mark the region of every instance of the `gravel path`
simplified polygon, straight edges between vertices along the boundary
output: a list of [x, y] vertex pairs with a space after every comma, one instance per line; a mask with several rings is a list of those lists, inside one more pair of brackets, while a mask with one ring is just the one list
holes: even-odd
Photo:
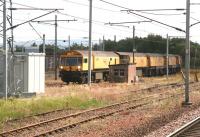
[[186, 112], [183, 114], [177, 119], [169, 123], [157, 130], [153, 132], [146, 136], [144, 137], [165, 137], [175, 131], [183, 126], [189, 122], [200, 116], [200, 106], [198, 109], [191, 111]]

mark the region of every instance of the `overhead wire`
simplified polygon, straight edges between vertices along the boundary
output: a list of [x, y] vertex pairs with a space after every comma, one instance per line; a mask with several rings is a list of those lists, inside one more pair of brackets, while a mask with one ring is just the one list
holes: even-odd
[[132, 11], [139, 11], [137, 12], [144, 11], [182, 11], [186, 9], [182, 8], [176, 8], [174, 9], [148, 9], [134, 10], [132, 8]]
[[[89, 22], [89, 19], [77, 16], [65, 13], [64, 13], [60, 11], [57, 12], [60, 13], [62, 15], [63, 15], [76, 18], [79, 19]], [[103, 25], [107, 22], [105, 22], [94, 20], [92, 22], [97, 25], [102, 26], [104, 27], [114, 29], [111, 27]], [[128, 31], [120, 29], [116, 29], [114, 30], [124, 31], [128, 32]]]
[[[123, 30], [115, 27], [114, 29], [114, 27], [103, 25], [107, 22], [105, 22], [94, 20], [92, 21], [93, 23], [94, 24], [108, 28], [115, 30], [117, 30], [127, 32], [132, 34], [132, 31], [128, 32], [130, 31], [126, 31], [127, 29], [127, 27], [125, 31], [125, 27]], [[89, 19], [77, 16], [66, 13], [64, 13], [60, 11], [57, 12], [60, 13], [62, 15], [64, 15], [72, 17], [79, 19], [80, 19], [84, 20], [89, 21]], [[151, 32], [145, 30], [137, 29], [137, 30], [142, 32], [151, 33]], [[139, 17], [137, 18], [141, 18], [141, 19], [143, 18]]]
[[[81, 17], [73, 16], [74, 15], [66, 14], [66, 13], [62, 13], [63, 12], [57, 11], [59, 13], [63, 15], [67, 15], [67, 16], [75, 17], [75, 18], [79, 18], [79, 19], [87, 20], [88, 21], [89, 19], [86, 19]], [[37, 7], [29, 6], [30, 5], [20, 4], [20, 3], [13, 3], [13, 4], [20, 5], [20, 6], [28, 7], [28, 8], [36, 8]], [[93, 20], [93, 22], [100, 23], [104, 24], [105, 22], [102, 22], [102, 21], [95, 21]], [[101, 26], [107, 27], [107, 26], [101, 25]], [[124, 31], [124, 30], [120, 30], [120, 31]], [[52, 25], [52, 24], [49, 24], [49, 25]], [[100, 24], [98, 24], [99, 26]], [[108, 27], [111, 28], [111, 27]], [[68, 29], [70, 29], [68, 28]], [[86, 32], [84, 31], [84, 32]], [[37, 8], [38, 9], [38, 8]], [[41, 9], [42, 10], [42, 9]], [[103, 10], [103, 9], [102, 10]], [[115, 29], [116, 30], [116, 29]], [[119, 30], [119, 29], [118, 29]], [[83, 30], [82, 30], [83, 31]], [[127, 31], [126, 31], [127, 32]]]
[[[68, 2], [74, 4], [83, 6], [88, 7], [90, 5], [81, 3], [68, 0], [64, 0], [62, 1]], [[93, 6], [93, 8], [106, 11], [113, 12], [119, 12], [121, 11], [117, 11], [108, 9], [95, 6]]]
[[[112, 29], [126, 32], [131, 33], [133, 32], [131, 30], [130, 32], [125, 30], [124, 30], [111, 27], [103, 25], [106, 23], [101, 21], [95, 20], [93, 20], [93, 23], [97, 25]], [[61, 12], [62, 11], [58, 11], [56, 12], [62, 15], [65, 15], [71, 17], [78, 18], [76, 19], [81, 19], [87, 21], [89, 21], [89, 19], [84, 18], [76, 16]], [[19, 5], [24, 7], [33, 8], [37, 8], [32, 6], [19, 3], [13, 2], [13, 4]], [[147, 32], [148, 31], [140, 30], [138, 28], [138, 32], [139, 31]], [[15, 19], [13, 20], [23, 21], [25, 20]], [[51, 25], [50, 23], [49, 25]]]
[[[67, 28], [58, 24], [58, 27], [63, 29], [75, 31], [82, 32], [86, 32], [87, 34], [88, 30], [79, 29], [75, 28]], [[95, 34], [101, 35], [105, 35], [114, 36], [112, 35], [107, 33], [93, 32]], [[39, 22], [39, 24], [44, 25], [54, 25], [54, 24], [42, 22]], [[124, 35], [119, 35], [118, 33], [118, 36], [124, 37]], [[35, 23], [36, 23], [36, 22], [35, 21]], [[130, 33], [131, 33], [131, 32], [130, 31]]]
[[[93, 20], [96, 24], [106, 27], [108, 26], [101, 25], [106, 22], [98, 21]], [[33, 8], [33, 7], [28, 5], [17, 3], [13, 3], [21, 6]], [[77, 17], [72, 15], [66, 14], [64, 12], [65, 15], [75, 17], [77, 18]], [[84, 18], [79, 17], [78, 18], [80, 18], [84, 20], [88, 20], [87, 21], [89, 20]], [[128, 8], [121, 6], [119, 7], [121, 8], [123, 8], [130, 9]], [[105, 2], [104, 0], [100, 0], [100, 1], [104, 1]], [[107, 9], [103, 9], [101, 10], [105, 10]], [[60, 11], [58, 12], [62, 14]], [[148, 31], [144, 31], [142, 32], [146, 32]], [[109, 27], [110, 28], [111, 28], [113, 27]], [[69, 0], [65, 0], [67, 1]], [[35, 7], [34, 6], [34, 8], [35, 8]], [[101, 23], [101, 24], [100, 25], [100, 23]], [[119, 29], [118, 28], [118, 30], [119, 30]]]
[[179, 11], [184, 10], [186, 10], [182, 8], [170, 9], [148, 9], [138, 10], [134, 10], [130, 8], [129, 8], [116, 4], [103, 0], [98, 0], [100, 1], [108, 4], [116, 7], [128, 10], [137, 11], [163, 11], [167, 10], [165, 11], [174, 10]]
[[185, 13], [186, 12], [183, 13], [179, 13], [175, 14], [167, 13], [169, 14], [165, 13], [161, 14], [162, 13], [155, 13], [142, 11], [138, 11], [138, 12], [146, 14], [156, 15], [163, 16], [173, 16], [184, 15]]
[[20, 45], [21, 44], [17, 44], [17, 45], [25, 47], [24, 46], [31, 42], [34, 42], [42, 39], [33, 39], [35, 40], [30, 40], [23, 42], [17, 42], [20, 43], [24, 43]]
[[193, 17], [189, 17], [192, 19], [196, 21], [200, 21], [200, 20]]
[[[35, 9], [40, 9], [40, 8], [36, 8], [37, 7], [29, 6], [30, 5], [20, 4], [20, 3], [13, 2], [13, 4], [19, 5], [24, 7], [28, 7], [28, 8], [35, 8]], [[64, 15], [66, 15], [71, 17], [79, 18], [80, 19], [86, 20], [89, 21], [89, 19], [81, 18], [81, 17], [74, 16], [69, 14], [66, 14], [59, 11], [57, 11], [59, 13]], [[95, 23], [101, 23], [104, 24], [105, 22], [101, 22], [101, 21], [95, 21], [94, 19], [93, 22], [95, 22]], [[102, 10], [106, 10], [106, 9], [101, 8]], [[101, 26], [107, 27], [107, 26], [101, 25]], [[120, 30], [120, 31], [125, 31], [125, 30]], [[99, 7], [95, 7], [100, 9]], [[52, 25], [52, 24], [49, 24], [49, 25]], [[97, 25], [100, 25], [100, 24], [97, 24]], [[41, 9], [42, 11], [43, 9]], [[114, 10], [113, 12], [115, 12]], [[111, 10], [108, 10], [111, 11]], [[119, 12], [119, 11], [118, 11]], [[111, 28], [111, 27], [110, 27]], [[118, 29], [119, 30], [119, 29]], [[83, 30], [82, 30], [83, 31]], [[127, 32], [127, 31], [126, 32]]]
[[[107, 22], [103, 22], [95, 21], [93, 19], [93, 24], [101, 26], [107, 28], [120, 31], [122, 32], [126, 32], [132, 34], [132, 31], [128, 31], [127, 29], [129, 28], [124, 28], [123, 30], [113, 26], [109, 26], [103, 25]], [[62, 16], [63, 15], [74, 17], [78, 19], [81, 19], [89, 21], [90, 20], [82, 17], [80, 17], [69, 14], [58, 11], [59, 14], [60, 12]], [[138, 29], [137, 29], [135, 30], [147, 33], [152, 33], [146, 30]]]
[[31, 27], [42, 40], [43, 38], [40, 34], [33, 26], [29, 21], [30, 28]]
[[49, 12], [39, 16], [26, 21], [15, 25], [7, 29], [8, 30], [13, 29], [11, 28], [16, 28], [17, 27], [25, 24], [37, 19], [43, 17], [52, 13], [58, 10], [54, 10]]
[[[64, 15], [71, 17], [73, 17], [79, 19], [86, 20], [88, 22], [90, 20], [82, 17], [75, 16], [67, 13], [64, 13], [60, 11], [58, 11], [59, 14]], [[104, 22], [96, 20], [92, 20], [93, 23], [104, 23]]]
[[138, 16], [148, 19], [152, 21], [152, 22], [150, 23], [155, 22], [159, 24], [162, 24], [163, 25], [174, 29], [178, 31], [183, 32], [185, 33], [186, 31], [180, 28], [172, 26], [173, 25], [169, 25], [160, 21], [158, 21], [154, 19], [144, 16], [134, 12], [130, 11], [128, 12]]
[[[175, 27], [171, 25], [169, 25], [165, 23], [161, 22], [151, 18], [144, 16], [134, 12], [135, 11], [137, 10], [133, 10], [129, 8], [115, 4], [104, 0], [98, 0], [100, 1], [113, 6], [121, 8], [126, 9], [128, 13], [134, 14], [134, 15], [142, 17], [146, 19], [148, 19], [154, 22], [161, 24], [165, 26], [167, 26], [174, 29], [178, 31], [184, 32], [185, 34], [185, 30], [183, 30], [177, 27]], [[174, 10], [184, 10], [186, 9], [172, 9]], [[171, 9], [162, 9], [163, 10], [173, 10]], [[161, 10], [161, 9], [156, 9], [159, 10]], [[155, 9], [153, 9], [155, 10], [157, 10]]]

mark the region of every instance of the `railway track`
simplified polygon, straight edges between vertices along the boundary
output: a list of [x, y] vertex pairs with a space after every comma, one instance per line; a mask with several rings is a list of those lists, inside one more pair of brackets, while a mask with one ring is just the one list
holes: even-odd
[[167, 136], [168, 137], [200, 137], [200, 117], [199, 117], [194, 120], [185, 125], [173, 133]]
[[[120, 95], [125, 94], [129, 94], [126, 96], [130, 96], [128, 95], [138, 92], [151, 92], [155, 90], [162, 90], [171, 88], [175, 87], [173, 88], [180, 88], [178, 87], [185, 85], [182, 83], [169, 83], [171, 84], [166, 84], [158, 85], [157, 83], [157, 85], [146, 88], [135, 90], [130, 91], [121, 93], [118, 94]], [[23, 119], [32, 117], [36, 117], [45, 116], [55, 113], [60, 113], [64, 112], [65, 113], [67, 111], [71, 111], [71, 109], [56, 109], [58, 110], [49, 111], [44, 113], [34, 114], [36, 115], [31, 115], [24, 117], [23, 118]], [[11, 120], [6, 121], [9, 122], [13, 122], [21, 119], [13, 119]], [[191, 84], [193, 83], [192, 81]]]
[[91, 121], [105, 118], [109, 116], [111, 116], [118, 113], [126, 111], [135, 109], [152, 103], [155, 101], [162, 101], [170, 98], [171, 97], [176, 97], [181, 95], [183, 94], [178, 94], [176, 95], [171, 95], [170, 97], [166, 97], [153, 100], [142, 103], [136, 104], [137, 105], [132, 105], [128, 107], [123, 108], [118, 110], [116, 110], [109, 112], [99, 115], [91, 117], [87, 119], [80, 121], [70, 124], [69, 124], [62, 126], [56, 128], [51, 130], [48, 130], [42, 133], [40, 133], [34, 136], [35, 137], [52, 136], [55, 134], [61, 133], [69, 129], [71, 129], [78, 126]]
[[[0, 136], [5, 137], [9, 136], [9, 135], [13, 136], [12, 135], [16, 136], [14, 135], [18, 134], [23, 134], [25, 130], [29, 132], [34, 132], [35, 128], [41, 127], [51, 123], [57, 122], [61, 121], [60, 122], [64, 121], [69, 120], [69, 124], [72, 120], [74, 121], [79, 120], [77, 119], [74, 120], [74, 118], [81, 117], [80, 119], [83, 119], [81, 118], [86, 116], [85, 115], [93, 116], [94, 115], [102, 115], [102, 112], [105, 112], [105, 110], [109, 110], [110, 111], [114, 110], [118, 108], [118, 109], [122, 107], [126, 107], [130, 105], [130, 103], [134, 103], [138, 101], [145, 100], [149, 98], [145, 97], [146, 98], [139, 98], [141, 99], [127, 101], [114, 104], [105, 107], [95, 108], [97, 109], [92, 109], [80, 112], [73, 114], [68, 115], [61, 117], [44, 121], [30, 125], [19, 128], [12, 130], [1, 133], [0, 132]], [[73, 123], [72, 125], [74, 125]]]
[[[1, 133], [0, 132], [0, 136], [4, 137], [13, 136], [23, 136], [23, 137], [27, 135], [32, 136], [47, 136], [55, 133], [62, 132], [67, 129], [73, 128], [84, 123], [86, 123], [93, 120], [104, 118], [110, 116], [114, 114], [133, 109], [152, 103], [152, 101], [159, 101], [167, 99], [171, 97], [173, 97], [183, 95], [183, 93], [175, 95], [174, 94], [164, 98], [163, 99], [162, 94], [158, 97], [154, 97], [153, 95], [148, 97], [138, 99], [126, 101], [118, 103], [104, 107], [93, 109], [88, 110], [81, 112], [80, 112], [73, 114], [67, 115], [60, 117], [52, 119], [29, 125], [16, 129], [15, 129]], [[183, 85], [184, 84], [178, 84], [174, 87], [179, 87]], [[37, 134], [36, 131], [39, 133], [41, 134]], [[68, 123], [67, 125], [65, 124]]]

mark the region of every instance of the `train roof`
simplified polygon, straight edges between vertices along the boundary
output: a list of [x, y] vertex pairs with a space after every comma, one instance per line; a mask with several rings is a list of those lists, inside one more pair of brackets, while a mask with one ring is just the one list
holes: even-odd
[[[92, 55], [95, 56], [99, 56], [106, 57], [104, 56], [111, 57], [117, 57], [119, 56], [115, 53], [110, 51], [92, 51]], [[87, 56], [88, 57], [89, 52], [85, 50], [71, 50], [73, 51], [68, 51], [65, 53], [76, 52], [82, 55], [83, 56]]]
[[[117, 52], [115, 53], [121, 56], [133, 56], [133, 53], [131, 52]], [[144, 53], [135, 53], [135, 56], [143, 56], [147, 54]]]
[[[108, 57], [112, 57], [125, 56], [133, 56], [133, 53], [131, 52], [120, 52], [104, 51], [92, 51], [92, 55], [95, 56], [106, 57], [104, 56]], [[137, 57], [146, 56], [166, 56], [166, 54], [150, 53], [135, 53], [136, 58]], [[85, 50], [70, 50], [72, 51], [67, 51], [63, 54], [72, 53], [70, 52], [75, 52], [83, 56], [84, 57], [88, 57], [88, 54], [89, 52]], [[180, 55], [170, 54], [168, 55], [171, 56], [178, 56]]]
[[92, 54], [95, 56], [107, 56], [114, 57], [118, 57], [118, 56], [115, 52], [107, 51], [92, 51]]
[[[152, 53], [135, 53], [136, 58], [137, 57], [142, 56], [166, 56], [166, 54]], [[133, 56], [133, 53], [131, 52], [117, 52], [115, 53], [121, 56]], [[178, 56], [180, 55], [170, 54], [168, 55], [171, 56]]]

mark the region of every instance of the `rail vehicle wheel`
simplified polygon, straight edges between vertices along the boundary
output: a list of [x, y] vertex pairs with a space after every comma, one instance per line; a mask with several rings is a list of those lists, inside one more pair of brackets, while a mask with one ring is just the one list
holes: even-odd
[[108, 75], [106, 73], [103, 77], [104, 82], [105, 81], [108, 81]]
[[97, 83], [100, 83], [102, 81], [98, 79], [99, 80], [94, 81]]
[[95, 75], [91, 75], [91, 81], [94, 82], [95, 82]]
[[62, 81], [67, 83], [68, 82], [69, 83], [69, 81], [67, 81], [68, 80], [64, 77], [61, 77], [61, 79]]
[[84, 75], [82, 78], [82, 84], [86, 84], [87, 82], [87, 77]]

